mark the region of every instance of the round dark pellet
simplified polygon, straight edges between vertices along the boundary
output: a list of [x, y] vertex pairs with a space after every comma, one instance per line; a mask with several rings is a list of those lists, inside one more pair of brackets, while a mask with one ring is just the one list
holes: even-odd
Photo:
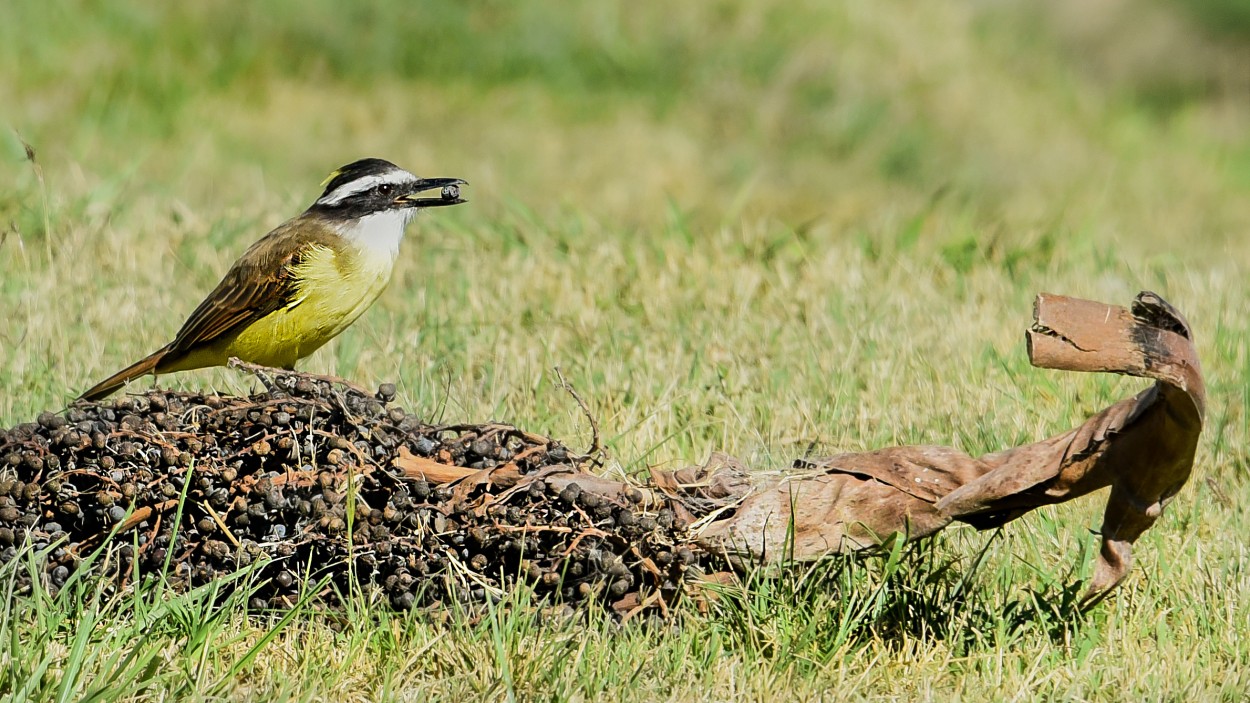
[[377, 398], [382, 401], [388, 403], [395, 399], [397, 391], [395, 384], [391, 383], [384, 383], [379, 386], [377, 393]]
[[437, 448], [437, 443], [426, 437], [420, 437], [415, 443], [414, 449], [416, 453], [424, 456], [428, 456], [434, 453]]
[[56, 429], [64, 425], [65, 419], [49, 411], [44, 411], [37, 416], [37, 421], [39, 425], [46, 429]]
[[673, 527], [675, 516], [672, 510], [665, 508], [658, 511], [655, 520], [659, 526], [667, 530]]

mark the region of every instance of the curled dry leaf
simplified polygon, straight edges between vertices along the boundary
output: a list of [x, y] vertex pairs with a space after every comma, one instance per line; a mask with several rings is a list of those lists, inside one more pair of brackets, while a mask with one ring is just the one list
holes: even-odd
[[[912, 540], [929, 536], [956, 520], [982, 529], [1002, 525], [1038, 507], [1066, 501], [1110, 486], [1102, 527], [1102, 548], [1085, 598], [1088, 602], [1104, 595], [1125, 578], [1132, 564], [1131, 544], [1153, 524], [1190, 475], [1205, 408], [1205, 389], [1189, 325], [1178, 311], [1156, 294], [1144, 292], [1127, 308], [1055, 295], [1038, 295], [1027, 340], [1031, 363], [1041, 368], [1126, 374], [1156, 380], [1151, 387], [1098, 413], [1081, 426], [1047, 440], [974, 458], [952, 448], [931, 446], [898, 447], [800, 462], [795, 473], [755, 486], [730, 515], [709, 523], [695, 538], [702, 547], [735, 561], [817, 557], [832, 552], [848, 552], [878, 546], [899, 533]], [[715, 483], [716, 471], [702, 480]]]

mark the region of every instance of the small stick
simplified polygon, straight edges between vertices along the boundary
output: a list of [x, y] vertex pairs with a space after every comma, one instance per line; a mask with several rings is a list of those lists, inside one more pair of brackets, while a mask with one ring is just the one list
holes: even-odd
[[657, 602], [658, 601], [665, 615], [667, 615], [667, 608], [659, 591], [657, 590], [624, 615], [621, 620], [621, 624], [623, 625], [635, 616]]
[[206, 500], [200, 504], [209, 514], [221, 529], [235, 547], [236, 549], [241, 548], [241, 544], [232, 533], [231, 531], [219, 515]]
[[412, 479], [424, 479], [438, 485], [443, 485], [478, 473], [481, 470], [443, 464], [430, 459], [413, 454], [402, 444], [399, 449], [398, 455], [393, 464], [404, 473], [405, 477]]
[[519, 526], [513, 525], [499, 524], [494, 527], [502, 532], [511, 533], [539, 533], [543, 532], [562, 533], [569, 533], [573, 532], [574, 528], [566, 526], [529, 525]]
[[155, 513], [161, 513], [176, 506], [178, 501], [175, 499], [170, 499], [158, 504], [154, 506], [144, 506], [135, 510], [131, 515], [121, 526], [118, 530], [119, 533], [128, 531], [149, 518]]
[[[587, 458], [597, 455], [601, 458], [603, 452], [600, 440], [600, 432], [597, 420], [591, 412], [583, 399], [565, 378], [559, 366], [555, 366], [554, 370], [564, 390], [568, 392], [578, 404], [590, 424], [592, 433], [592, 442], [590, 447], [583, 456]], [[595, 463], [603, 463], [600, 459]]]
[[[177, 500], [171, 499], [153, 506], [145, 506], [138, 508], [131, 513], [130, 517], [123, 522], [116, 529], [115, 534], [122, 534], [132, 529], [155, 514], [159, 519], [161, 513], [177, 505]], [[92, 548], [106, 537], [106, 533], [98, 533], [85, 539], [70, 551], [77, 554]]]
[[560, 556], [567, 557], [574, 552], [576, 548], [584, 538], [589, 536], [602, 538], [607, 536], [606, 532], [597, 528], [592, 527], [588, 527], [582, 529], [578, 535], [570, 542], [568, 546]]

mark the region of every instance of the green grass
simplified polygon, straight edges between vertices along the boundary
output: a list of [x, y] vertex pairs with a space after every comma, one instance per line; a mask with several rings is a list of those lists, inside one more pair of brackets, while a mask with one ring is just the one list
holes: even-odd
[[[0, 692], [24, 700], [246, 699], [837, 700], [1243, 700], [1250, 688], [1250, 525], [1241, 506], [1250, 501], [1250, 238], [1250, 121], [1235, 35], [1206, 36], [1176, 5], [1139, 0], [1090, 3], [826, 2], [601, 3], [385, 2], [359, 8], [326, 0], [190, 4], [17, 0], [0, 10], [0, 427], [27, 420], [165, 341], [234, 258], [257, 236], [306, 205], [329, 169], [363, 155], [385, 156], [424, 175], [468, 178], [470, 205], [427, 214], [410, 231], [395, 280], [375, 308], [303, 368], [400, 386], [400, 402], [432, 419], [501, 420], [583, 444], [590, 430], [551, 370], [557, 364], [592, 407], [618, 471], [700, 462], [715, 449], [776, 469], [801, 456], [903, 443], [946, 443], [974, 453], [1045, 438], [1143, 385], [1120, 377], [1078, 377], [1030, 369], [1021, 343], [1034, 293], [1046, 290], [1125, 304], [1141, 288], [1161, 292], [1195, 324], [1211, 402], [1193, 479], [1136, 549], [1136, 569], [1114, 597], [1085, 616], [1070, 606], [1096, 545], [1099, 498], [1047, 509], [985, 535], [961, 527], [888, 558], [840, 560], [726, 589], [707, 613], [683, 608], [673, 625], [541, 618], [522, 594], [479, 617], [398, 615], [360, 599], [347, 613], [248, 614], [246, 595], [170, 594], [155, 586], [107, 598], [86, 581], [58, 593], [6, 598], [0, 610]], [[249, 382], [221, 370], [162, 378], [164, 384], [247, 391]], [[27, 161], [18, 135], [37, 150], [37, 168]]]

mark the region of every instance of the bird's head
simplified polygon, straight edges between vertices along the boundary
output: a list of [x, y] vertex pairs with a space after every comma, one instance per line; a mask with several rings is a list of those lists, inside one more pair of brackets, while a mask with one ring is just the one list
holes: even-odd
[[[410, 219], [420, 209], [460, 204], [466, 201], [460, 197], [459, 186], [468, 184], [464, 180], [456, 178], [420, 178], [388, 161], [376, 158], [365, 158], [346, 165], [332, 172], [323, 183], [324, 192], [308, 210], [319, 215], [339, 220], [354, 220], [381, 213], [402, 213], [405, 220]], [[441, 191], [436, 194], [426, 195], [436, 189]]]

